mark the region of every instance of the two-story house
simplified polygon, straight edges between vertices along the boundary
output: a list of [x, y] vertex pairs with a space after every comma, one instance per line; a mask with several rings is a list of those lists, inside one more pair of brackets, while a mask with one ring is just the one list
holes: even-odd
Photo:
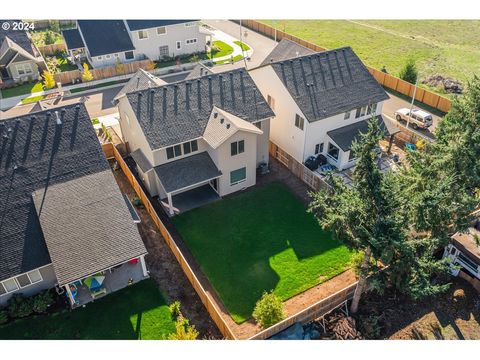
[[131, 151], [131, 156], [135, 160], [138, 173], [151, 196], [158, 196], [162, 204], [171, 215], [185, 210], [181, 203], [186, 199], [205, 198], [217, 198], [255, 185], [257, 165], [268, 162], [268, 145], [270, 121], [274, 114], [250, 76], [244, 69], [237, 69], [230, 72], [213, 74], [133, 92], [117, 97], [121, 128], [124, 139]]
[[[12, 26], [8, 29], [0, 28], [0, 84], [6, 86], [29, 81], [36, 81], [40, 76], [42, 71], [46, 69], [45, 61], [37, 48], [31, 40], [27, 31], [13, 30]], [[12, 23], [13, 21], [3, 23]]]
[[341, 170], [355, 165], [355, 156], [351, 150], [351, 145], [361, 132], [365, 132], [368, 127], [368, 121], [374, 114], [384, 130], [388, 132], [381, 115], [382, 105], [389, 97], [350, 47], [315, 53], [308, 49], [288, 40], [282, 40], [260, 66], [250, 71], [251, 76], [275, 113], [276, 119], [271, 125], [270, 136], [271, 140], [301, 163], [311, 155], [323, 153], [330, 163]]
[[62, 31], [68, 52], [72, 58], [82, 57], [86, 58], [94, 68], [114, 65], [118, 62], [123, 63], [136, 60], [150, 59], [156, 61], [166, 57], [172, 57], [185, 54], [191, 54], [205, 51], [209, 33], [201, 27], [199, 21], [195, 20], [78, 20], [76, 28]]

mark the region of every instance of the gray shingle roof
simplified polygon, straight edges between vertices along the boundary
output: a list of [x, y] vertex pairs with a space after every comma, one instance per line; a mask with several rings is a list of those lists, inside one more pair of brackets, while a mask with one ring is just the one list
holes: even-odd
[[218, 177], [222, 175], [207, 152], [206, 151], [200, 153], [154, 167], [154, 169], [164, 188], [167, 193], [182, 189], [189, 186]]
[[213, 74], [213, 71], [206, 66], [200, 63], [199, 63], [192, 69], [185, 79], [186, 80], [190, 80], [207, 75]]
[[170, 20], [166, 19], [162, 19], [164, 20], [126, 20], [129, 27], [131, 31], [133, 31], [158, 27], [178, 24], [183, 23], [191, 22], [194, 21], [198, 21], [196, 20], [182, 20], [180, 19], [176, 20], [172, 19]]
[[141, 148], [139, 148], [134, 151], [130, 153], [131, 156], [135, 162], [140, 168], [144, 173], [149, 170], [153, 168], [150, 162], [146, 157]]
[[[332, 130], [327, 132], [327, 135], [344, 151], [349, 151], [354, 141], [358, 141], [360, 138], [360, 133], [365, 134], [368, 130], [368, 120], [363, 120], [343, 127]], [[376, 117], [382, 131], [387, 135], [391, 134], [383, 119], [383, 118], [380, 114]]]
[[32, 195], [47, 246], [59, 284], [64, 285], [92, 274], [112, 267], [144, 254], [146, 250], [126, 204], [110, 169], [99, 172], [37, 190]]
[[279, 42], [271, 52], [264, 60], [260, 65], [261, 66], [267, 65], [274, 62], [282, 61], [294, 58], [299, 56], [310, 55], [316, 52], [288, 39], [284, 38]]
[[85, 45], [83, 41], [79, 32], [78, 28], [73, 29], [63, 30], [62, 33], [63, 36], [68, 49], [72, 50], [85, 47]]
[[140, 68], [130, 79], [122, 88], [114, 98], [114, 104], [122, 96], [128, 93], [147, 89], [153, 86], [158, 86], [163, 85], [168, 83], [150, 73]]
[[380, 102], [389, 99], [388, 95], [373, 77], [368, 70], [350, 47], [336, 49], [304, 56], [289, 60], [271, 63], [272, 67], [306, 117], [309, 122], [319, 120], [355, 109], [359, 107]]
[[152, 149], [157, 149], [201, 137], [203, 133], [214, 105], [248, 122], [254, 122], [275, 116], [250, 76], [244, 69], [237, 69], [230, 72], [218, 73], [201, 77], [191, 81], [185, 80], [151, 89], [127, 94], [127, 98]]
[[[0, 27], [0, 45], [2, 44], [6, 37], [7, 37], [18, 45], [29, 54], [34, 57], [38, 57], [40, 55], [35, 48], [34, 48], [30, 39], [28, 36], [26, 31], [13, 30], [13, 26], [10, 26], [8, 30], [6, 30]], [[20, 20], [0, 20], [1, 23], [5, 22], [9, 22], [10, 24], [14, 22], [20, 22]]]
[[85, 106], [81, 103], [77, 110], [74, 105], [66, 106], [61, 127], [56, 125], [54, 109], [50, 110], [52, 115], [47, 119], [48, 110], [6, 120], [0, 122], [0, 279], [5, 279], [50, 263], [50, 259], [31, 195], [36, 190], [109, 169], [109, 167], [92, 126]]
[[86, 45], [91, 56], [97, 56], [134, 50], [134, 47], [126, 27], [123, 20], [77, 20]]

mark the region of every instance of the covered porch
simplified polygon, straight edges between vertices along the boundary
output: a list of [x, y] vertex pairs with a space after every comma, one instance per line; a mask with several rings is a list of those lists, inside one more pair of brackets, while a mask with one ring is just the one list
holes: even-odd
[[207, 151], [163, 164], [154, 168], [157, 177], [164, 191], [164, 197], [159, 201], [170, 216], [201, 206], [205, 204], [219, 199], [219, 179], [222, 175], [221, 171], [218, 169]]
[[65, 293], [73, 309], [79, 307], [104, 296], [145, 279], [149, 277], [145, 264], [144, 255], [105, 270], [90, 275], [84, 278], [74, 281], [63, 286], [66, 291]]

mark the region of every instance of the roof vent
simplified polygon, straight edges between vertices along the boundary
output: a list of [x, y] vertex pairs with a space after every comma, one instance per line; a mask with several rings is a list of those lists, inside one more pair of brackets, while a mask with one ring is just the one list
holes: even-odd
[[213, 116], [215, 119], [218, 117], [218, 113], [216, 112], [215, 113], [214, 111]]
[[225, 119], [223, 118], [221, 118], [220, 121], [221, 124], [223, 124]]
[[226, 128], [229, 129], [230, 128], [230, 124], [226, 124]]
[[62, 124], [59, 113], [58, 111], [55, 111], [56, 123], [57, 125], [61, 125]]

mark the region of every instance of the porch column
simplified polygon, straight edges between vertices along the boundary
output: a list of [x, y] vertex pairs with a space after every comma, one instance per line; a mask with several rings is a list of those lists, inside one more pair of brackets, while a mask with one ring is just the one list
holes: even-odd
[[169, 193], [167, 194], [169, 209], [169, 214], [173, 216], [174, 214], [172, 199], [172, 197], [171, 193]]
[[65, 288], [67, 292], [69, 300], [70, 300], [70, 304], [72, 307], [75, 303], [72, 292], [71, 291], [69, 284], [65, 285]]
[[147, 277], [148, 276], [148, 272], [146, 266], [144, 257], [146, 256], [144, 255], [143, 254], [140, 258], [140, 262], [141, 264], [144, 277]]

